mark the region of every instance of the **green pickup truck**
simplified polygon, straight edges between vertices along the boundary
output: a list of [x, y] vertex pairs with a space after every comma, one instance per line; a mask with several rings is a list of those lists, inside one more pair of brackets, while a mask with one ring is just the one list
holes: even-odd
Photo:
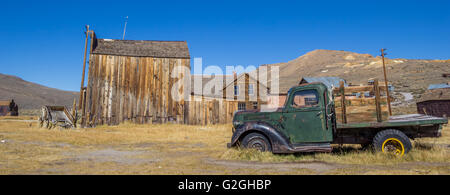
[[234, 114], [233, 123], [233, 135], [228, 147], [238, 147], [253, 148], [263, 151], [270, 151], [274, 153], [322, 152], [332, 152], [332, 144], [360, 144], [365, 147], [371, 145], [375, 150], [390, 153], [401, 156], [409, 152], [412, 147], [410, 139], [425, 137], [440, 137], [443, 124], [448, 124], [448, 119], [437, 117], [415, 114], [410, 115], [392, 116], [386, 121], [342, 124], [336, 122], [335, 108], [331, 90], [321, 83], [312, 83], [294, 87], [289, 90], [284, 107], [280, 108], [275, 111], [267, 112], [256, 110], [239, 111]]

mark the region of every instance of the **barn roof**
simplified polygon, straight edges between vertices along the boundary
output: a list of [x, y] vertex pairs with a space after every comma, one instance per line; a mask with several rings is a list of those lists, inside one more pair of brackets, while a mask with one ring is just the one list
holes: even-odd
[[419, 98], [417, 102], [431, 101], [434, 100], [450, 100], [450, 88], [441, 88], [443, 89], [438, 89], [428, 90]]
[[[260, 84], [260, 86], [264, 87], [268, 89], [271, 89], [264, 84], [259, 82], [256, 78], [252, 77], [249, 73], [244, 73], [236, 76], [238, 77], [235, 79], [231, 79], [226, 81], [228, 82], [225, 84], [223, 89], [225, 89], [231, 86], [233, 86], [234, 82], [240, 79], [246, 75], [250, 76], [249, 77], [249, 79], [253, 80]], [[233, 74], [232, 76], [231, 74], [230, 77], [234, 78]]]
[[115, 55], [121, 56], [144, 57], [174, 58], [184, 58], [188, 59], [190, 58], [188, 46], [186, 41], [149, 41], [125, 40], [103, 39], [95, 39], [95, 44], [94, 42], [92, 54]]

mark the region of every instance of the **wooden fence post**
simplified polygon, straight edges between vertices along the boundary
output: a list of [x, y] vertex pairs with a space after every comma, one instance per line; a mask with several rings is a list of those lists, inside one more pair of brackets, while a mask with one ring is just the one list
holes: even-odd
[[374, 82], [375, 101], [376, 109], [377, 122], [382, 122], [381, 109], [380, 100], [381, 102], [380, 95], [380, 91], [379, 86], [378, 79], [375, 79]]
[[344, 82], [342, 81], [340, 81], [340, 85], [341, 101], [341, 105], [342, 111], [341, 116], [342, 114], [342, 123], [345, 124], [347, 123], [346, 113], [346, 109], [345, 94], [345, 89]]

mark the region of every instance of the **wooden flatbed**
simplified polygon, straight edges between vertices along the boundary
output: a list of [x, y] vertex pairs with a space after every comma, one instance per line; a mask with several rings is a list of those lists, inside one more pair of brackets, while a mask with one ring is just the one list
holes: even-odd
[[337, 129], [344, 129], [359, 128], [357, 129], [364, 128], [369, 128], [392, 127], [396, 127], [419, 126], [426, 126], [442, 124], [448, 123], [448, 119], [446, 118], [437, 117], [419, 114], [409, 114], [411, 115], [407, 115], [391, 116], [387, 121], [377, 122], [370, 122], [352, 123], [348, 123], [344, 124], [340, 123], [337, 123]]

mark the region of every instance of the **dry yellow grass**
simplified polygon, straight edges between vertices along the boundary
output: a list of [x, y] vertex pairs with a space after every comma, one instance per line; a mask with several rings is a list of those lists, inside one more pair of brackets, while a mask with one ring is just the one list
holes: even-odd
[[171, 124], [159, 125], [146, 125], [124, 124], [117, 126], [102, 126], [90, 129], [56, 129], [50, 130], [37, 128], [37, 123], [4, 120], [0, 119], [0, 167], [0, 174], [450, 174], [449, 150], [440, 146], [444, 144], [450, 144], [450, 128], [446, 127], [442, 138], [432, 138], [422, 139], [415, 143], [416, 147], [405, 158], [398, 158], [362, 150], [354, 146], [347, 146], [335, 149], [333, 153], [286, 155], [276, 155], [248, 150], [226, 149], [226, 143], [230, 141], [231, 133], [231, 125], [201, 126], [192, 126]]
[[22, 115], [20, 116], [0, 116], [0, 121], [7, 120], [35, 120], [39, 117], [35, 116]]

